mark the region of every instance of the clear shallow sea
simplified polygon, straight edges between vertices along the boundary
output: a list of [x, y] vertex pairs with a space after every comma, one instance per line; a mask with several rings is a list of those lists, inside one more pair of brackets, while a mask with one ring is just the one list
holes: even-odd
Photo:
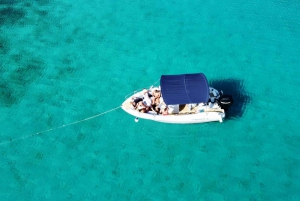
[[[198, 1], [128, 1], [94, 0], [60, 1], [42, 0], [34, 1], [0, 0], [0, 51], [1, 57], [0, 78], [0, 200], [229, 200], [300, 200], [300, 135], [299, 128], [300, 110], [298, 105], [300, 98], [298, 90], [300, 83], [300, 2], [267, 0], [263, 1]], [[136, 89], [148, 87], [157, 81], [162, 74], [193, 73], [204, 72], [211, 85], [233, 95], [235, 102], [223, 123], [213, 123], [190, 125], [171, 125], [142, 120], [135, 124], [133, 117], [118, 109], [93, 119], [40, 134], [36, 133], [93, 116], [117, 107], [123, 102], [124, 96]]]

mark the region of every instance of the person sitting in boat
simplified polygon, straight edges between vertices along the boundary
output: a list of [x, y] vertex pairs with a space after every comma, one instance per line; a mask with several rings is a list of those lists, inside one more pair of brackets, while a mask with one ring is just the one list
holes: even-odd
[[166, 105], [162, 105], [160, 109], [161, 109], [160, 113], [165, 116], [168, 115], [168, 107]]
[[144, 89], [142, 92], [143, 96], [143, 103], [146, 107], [151, 108], [151, 104], [152, 102], [149, 96], [149, 94], [148, 90]]
[[144, 100], [142, 99], [144, 98], [138, 97], [133, 96], [132, 99], [133, 100], [129, 103], [132, 105], [132, 109], [137, 109], [138, 103]]
[[153, 97], [157, 98], [161, 97], [161, 93], [159, 89], [157, 88], [155, 88], [152, 93]]
[[154, 90], [156, 91], [153, 91], [153, 96], [151, 98], [151, 107], [152, 111], [156, 112], [158, 115], [160, 111], [159, 105], [160, 107], [160, 92], [158, 90]]
[[152, 100], [151, 106], [151, 110], [157, 113], [158, 115], [160, 111], [159, 105], [160, 107], [160, 102], [159, 98], [154, 98], [154, 97], [150, 100]]
[[149, 110], [147, 106], [145, 105], [144, 105], [143, 101], [141, 101], [137, 103], [136, 111], [137, 110], [139, 112], [143, 113], [147, 113]]
[[151, 105], [151, 99], [149, 97], [148, 90], [144, 89], [142, 92], [142, 97], [132, 97], [132, 101], [130, 102], [132, 106], [133, 109], [137, 109], [139, 101], [140, 102], [144, 102], [142, 103], [146, 106], [144, 107], [150, 107]]

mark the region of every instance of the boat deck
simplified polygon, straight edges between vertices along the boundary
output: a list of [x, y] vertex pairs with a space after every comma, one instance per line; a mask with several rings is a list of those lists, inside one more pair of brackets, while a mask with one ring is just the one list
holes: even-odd
[[[179, 112], [178, 114], [174, 114], [172, 115], [188, 114], [196, 114], [197, 112], [198, 110], [199, 112], [200, 107], [198, 106], [194, 107], [191, 111], [189, 105], [190, 104], [186, 104], [184, 105], [179, 105]], [[131, 100], [128, 100], [124, 102], [123, 105], [124, 109], [133, 109], [131, 104], [130, 101]]]
[[190, 110], [190, 108], [188, 104], [184, 104], [186, 105], [179, 105], [179, 114], [193, 114], [197, 113], [198, 109], [198, 106], [195, 107]]
[[[179, 115], [190, 114], [194, 114], [198, 113], [198, 111], [202, 109], [204, 113], [205, 112], [220, 112], [224, 113], [224, 110], [220, 108], [210, 108], [206, 106], [200, 106], [198, 105], [194, 107], [190, 110], [189, 104], [184, 104], [186, 105], [179, 105], [179, 113], [175, 114], [169, 114], [172, 115]], [[133, 108], [130, 102], [130, 99], [129, 99], [123, 103], [124, 110], [125, 109], [133, 109]]]

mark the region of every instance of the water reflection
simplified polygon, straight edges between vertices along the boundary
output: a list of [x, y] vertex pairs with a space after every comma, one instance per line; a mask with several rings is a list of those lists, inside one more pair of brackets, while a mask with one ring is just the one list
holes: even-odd
[[234, 102], [226, 113], [226, 118], [230, 119], [233, 118], [241, 118], [246, 110], [247, 104], [251, 102], [251, 98], [246, 90], [244, 86], [244, 82], [243, 80], [233, 79], [227, 79], [225, 80], [211, 80], [209, 84], [210, 84], [210, 86], [220, 91], [222, 90], [225, 93], [223, 94], [232, 95]]

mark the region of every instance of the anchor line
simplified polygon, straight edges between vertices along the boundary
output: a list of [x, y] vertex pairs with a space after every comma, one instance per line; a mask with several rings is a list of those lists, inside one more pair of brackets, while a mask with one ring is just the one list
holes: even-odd
[[0, 145], [7, 144], [5, 143], [10, 143], [14, 141], [21, 140], [37, 135], [48, 132], [62, 128], [76, 124], [93, 119], [94, 118], [98, 117], [113, 111], [118, 109], [122, 106], [119, 106], [115, 108], [109, 110], [93, 116], [80, 120], [73, 122], [72, 123], [64, 124], [60, 126], [53, 128], [42, 131], [29, 135], [22, 137], [17, 138], [3, 142], [0, 143]]

